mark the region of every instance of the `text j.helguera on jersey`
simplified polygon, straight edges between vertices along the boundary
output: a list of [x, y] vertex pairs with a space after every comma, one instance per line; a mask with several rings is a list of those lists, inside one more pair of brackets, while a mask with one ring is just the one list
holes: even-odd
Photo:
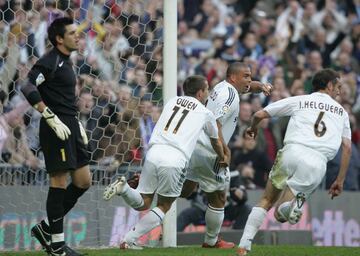
[[299, 109], [312, 109], [325, 111], [340, 115], [341, 116], [343, 115], [344, 111], [345, 110], [341, 107], [339, 107], [334, 105], [321, 102], [311, 101], [300, 101], [299, 104]]

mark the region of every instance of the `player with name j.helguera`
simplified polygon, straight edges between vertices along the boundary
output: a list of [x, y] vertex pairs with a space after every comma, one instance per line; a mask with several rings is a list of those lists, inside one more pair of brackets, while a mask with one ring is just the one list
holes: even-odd
[[326, 174], [327, 162], [333, 159], [341, 145], [342, 149], [341, 161], [338, 176], [331, 186], [329, 192], [332, 199], [342, 192], [351, 154], [351, 133], [348, 112], [334, 99], [340, 95], [342, 84], [339, 73], [331, 69], [325, 69], [317, 72], [314, 76], [312, 82], [314, 92], [309, 95], [296, 96], [283, 99], [270, 104], [263, 109], [255, 113], [250, 126], [246, 131], [248, 136], [255, 138], [257, 134], [259, 124], [264, 118], [290, 116], [284, 140], [284, 147], [277, 152], [276, 160], [270, 172], [268, 181], [262, 197], [256, 206], [252, 210], [249, 216], [236, 254], [242, 256], [247, 254], [251, 249], [252, 241], [264, 220], [268, 211], [274, 206], [276, 207], [274, 213], [276, 219], [280, 222], [298, 223], [302, 215], [305, 202], [320, 184]]

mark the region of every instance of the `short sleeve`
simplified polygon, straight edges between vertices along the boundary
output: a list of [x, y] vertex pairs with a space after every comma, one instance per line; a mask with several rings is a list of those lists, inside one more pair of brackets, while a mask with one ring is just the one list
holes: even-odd
[[47, 59], [43, 58], [45, 59], [39, 59], [28, 73], [28, 78], [30, 83], [36, 86], [40, 86], [41, 85], [48, 79], [49, 79], [51, 72], [51, 67], [54, 65], [51, 65]]
[[227, 93], [224, 93], [216, 98], [213, 105], [213, 109], [209, 109], [214, 113], [216, 120], [220, 119], [219, 122], [222, 119], [226, 119], [227, 115], [231, 115], [232, 103], [233, 105], [236, 101], [236, 94], [234, 90], [230, 88], [228, 88]]
[[209, 112], [207, 118], [207, 122], [206, 120], [204, 128], [205, 134], [207, 134], [210, 138], [214, 138], [217, 139], [218, 137], [218, 130], [216, 120], [214, 115], [212, 114], [214, 113]]
[[342, 135], [343, 138], [347, 138], [351, 140], [351, 131], [349, 119], [348, 115], [345, 111], [346, 115], [346, 118], [344, 118], [344, 125]]
[[294, 112], [296, 109], [298, 105], [299, 97], [290, 97], [275, 102], [270, 104], [263, 109], [272, 117], [277, 116], [275, 117], [287, 116], [291, 116]]

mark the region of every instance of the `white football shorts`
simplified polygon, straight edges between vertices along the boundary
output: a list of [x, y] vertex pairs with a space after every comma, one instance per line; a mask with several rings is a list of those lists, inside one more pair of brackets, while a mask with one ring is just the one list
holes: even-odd
[[140, 177], [139, 184], [137, 189], [140, 193], [147, 194], [151, 194], [156, 193], [162, 196], [169, 197], [179, 197], [186, 177], [186, 167], [187, 161], [185, 155], [180, 151], [172, 146], [164, 145], [154, 145], [148, 150], [145, 161]]
[[[228, 188], [230, 181], [230, 172], [228, 168], [224, 169], [223, 167], [219, 169], [217, 161], [217, 155], [209, 151], [201, 146], [202, 145], [197, 144], [195, 149], [192, 155], [190, 160], [186, 179], [193, 181], [198, 183], [201, 190], [205, 192], [209, 193], [217, 191], [222, 191]], [[217, 174], [222, 177], [219, 179], [216, 178]]]
[[275, 187], [282, 190], [288, 185], [295, 196], [298, 192], [303, 192], [307, 198], [312, 194], [322, 181], [326, 173], [327, 163], [326, 157], [322, 154], [312, 149], [302, 145], [296, 144], [288, 144], [278, 151], [274, 164], [270, 173], [269, 177]]

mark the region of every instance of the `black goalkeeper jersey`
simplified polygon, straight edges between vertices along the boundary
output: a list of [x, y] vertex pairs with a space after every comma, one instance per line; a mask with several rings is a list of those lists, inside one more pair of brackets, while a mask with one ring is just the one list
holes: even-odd
[[37, 87], [44, 102], [55, 114], [64, 115], [77, 115], [76, 96], [75, 97], [76, 76], [70, 58], [62, 53], [55, 47], [37, 61], [28, 74], [29, 81]]

